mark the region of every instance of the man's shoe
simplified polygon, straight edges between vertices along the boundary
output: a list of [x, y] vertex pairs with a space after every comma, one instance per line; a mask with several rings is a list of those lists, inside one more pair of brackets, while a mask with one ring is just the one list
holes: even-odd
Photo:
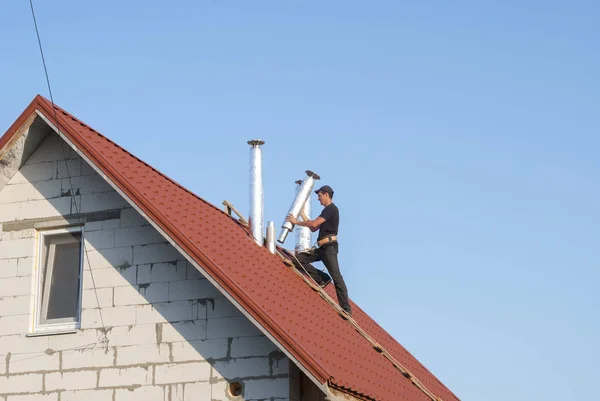
[[333, 280], [329, 277], [328, 277], [319, 283], [317, 284], [322, 288], [324, 288]]
[[339, 316], [343, 318], [344, 320], [348, 320], [352, 318], [352, 314], [351, 310], [342, 309], [343, 313], [342, 312], [338, 312]]

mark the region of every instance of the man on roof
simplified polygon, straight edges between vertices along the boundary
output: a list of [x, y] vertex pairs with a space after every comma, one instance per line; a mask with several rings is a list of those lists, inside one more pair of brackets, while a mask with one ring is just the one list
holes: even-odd
[[[300, 252], [294, 262], [299, 270], [304, 270], [323, 288], [333, 279], [339, 304], [350, 316], [352, 313], [350, 305], [348, 301], [348, 292], [343, 278], [340, 272], [338, 260], [338, 244], [337, 240], [339, 221], [339, 210], [332, 200], [334, 192], [330, 186], [326, 185], [315, 191], [320, 203], [324, 208], [320, 215], [315, 220], [301, 221], [295, 218], [291, 214], [287, 216], [286, 220], [291, 223], [303, 227], [307, 227], [313, 232], [319, 230], [318, 241], [317, 239], [318, 248], [313, 252]], [[331, 276], [317, 269], [311, 263], [317, 261], [322, 261]]]

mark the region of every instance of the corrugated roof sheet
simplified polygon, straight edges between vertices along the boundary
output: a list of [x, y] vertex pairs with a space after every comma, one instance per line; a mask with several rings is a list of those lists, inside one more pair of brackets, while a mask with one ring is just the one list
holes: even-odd
[[[428, 401], [428, 397], [405, 377], [362, 336], [277, 256], [270, 254], [265, 248], [257, 246], [245, 229], [229, 216], [145, 163], [60, 108], [56, 107], [58, 125], [63, 133], [161, 228], [250, 314], [274, 337], [320, 382], [365, 399], [384, 401]], [[416, 376], [431, 392], [444, 401], [458, 400], [456, 396], [397, 342], [358, 307], [353, 303], [354, 319], [372, 338], [385, 347], [389, 353]], [[0, 150], [36, 108], [50, 121], [55, 121], [52, 103], [38, 95], [0, 140]], [[326, 289], [336, 299], [332, 286]]]

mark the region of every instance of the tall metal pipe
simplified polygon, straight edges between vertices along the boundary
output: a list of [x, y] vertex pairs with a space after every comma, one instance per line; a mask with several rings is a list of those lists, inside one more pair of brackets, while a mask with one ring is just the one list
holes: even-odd
[[[306, 227], [297, 227], [296, 232], [296, 241], [295, 252], [302, 252], [310, 249], [311, 241], [311, 232], [310, 228]], [[311, 203], [310, 192], [309, 196], [304, 205], [303, 209], [301, 209], [306, 217], [310, 219], [311, 217]], [[296, 181], [296, 194], [299, 191], [303, 180]]]
[[264, 198], [262, 164], [262, 151], [261, 147], [265, 142], [261, 140], [251, 140], [247, 142], [251, 146], [250, 151], [250, 171], [249, 176], [250, 180], [250, 202], [249, 223], [252, 234], [255, 241], [258, 245], [263, 246], [264, 242]]
[[[294, 200], [287, 214], [292, 216], [298, 218], [300, 211], [309, 197], [314, 185], [315, 181], [320, 179], [319, 175], [311, 171], [307, 170], [306, 172], [307, 176], [302, 182]], [[277, 241], [283, 244], [285, 241], [288, 235], [293, 229], [294, 225], [284, 220], [281, 233]]]
[[273, 254], [277, 253], [276, 252], [275, 235], [276, 237], [275, 229], [275, 225], [274, 221], [269, 221], [267, 225], [266, 236], [266, 244], [269, 251]]

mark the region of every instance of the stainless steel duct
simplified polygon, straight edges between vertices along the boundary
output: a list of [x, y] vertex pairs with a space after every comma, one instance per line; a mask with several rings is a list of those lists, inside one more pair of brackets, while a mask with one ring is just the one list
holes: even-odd
[[[310, 228], [306, 227], [296, 227], [296, 241], [295, 252], [301, 252], [310, 249], [311, 241], [311, 232]], [[309, 196], [305, 203], [303, 208], [301, 209], [306, 217], [311, 218], [311, 203], [310, 192]], [[296, 189], [296, 194], [301, 189], [302, 179], [295, 182], [297, 186]]]
[[276, 237], [275, 230], [275, 224], [273, 221], [269, 221], [267, 226], [266, 235], [266, 244], [269, 251], [273, 254], [277, 253], [276, 252], [275, 235]]
[[[308, 170], [306, 171], [307, 177], [302, 182], [294, 200], [287, 214], [298, 218], [300, 211], [309, 197], [314, 185], [315, 181], [321, 178], [314, 172]], [[282, 230], [277, 241], [283, 244], [287, 237], [294, 227], [295, 226], [285, 220], [282, 226]]]
[[262, 162], [262, 151], [261, 147], [265, 142], [261, 140], [251, 140], [247, 142], [251, 146], [250, 151], [250, 171], [249, 175], [250, 181], [250, 204], [249, 223], [252, 234], [255, 241], [258, 245], [263, 246], [264, 242], [264, 194], [263, 185]]

